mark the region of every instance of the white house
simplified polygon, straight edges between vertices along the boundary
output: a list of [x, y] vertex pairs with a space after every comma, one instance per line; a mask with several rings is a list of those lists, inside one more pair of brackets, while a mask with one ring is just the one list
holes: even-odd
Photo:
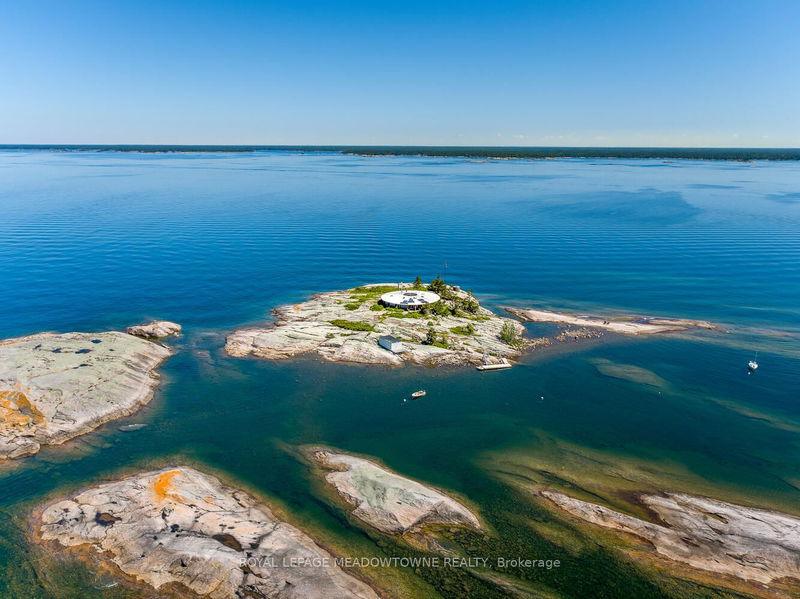
[[418, 310], [427, 305], [432, 304], [440, 300], [440, 295], [429, 291], [407, 290], [398, 290], [383, 294], [380, 299], [380, 303], [386, 306], [396, 308], [407, 310]]
[[388, 335], [384, 335], [379, 338], [379, 345], [384, 348], [394, 353], [399, 353], [405, 351], [403, 343], [399, 340], [392, 336]]

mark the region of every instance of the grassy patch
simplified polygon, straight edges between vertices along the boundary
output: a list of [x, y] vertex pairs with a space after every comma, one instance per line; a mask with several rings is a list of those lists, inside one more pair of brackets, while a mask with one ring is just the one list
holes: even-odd
[[473, 325], [470, 323], [465, 326], [456, 326], [448, 329], [453, 333], [460, 335], [467, 336], [475, 336], [475, 330]]
[[375, 330], [373, 325], [365, 322], [359, 321], [352, 321], [341, 319], [337, 319], [328, 322], [337, 327], [349, 330], [358, 331], [367, 331], [372, 332]]
[[404, 310], [397, 308], [385, 308], [386, 315], [391, 317], [398, 318], [406, 318], [421, 319], [424, 315], [419, 311], [410, 311]]
[[349, 311], [352, 311], [357, 309], [362, 306], [362, 302], [352, 302], [344, 305], [345, 309]]
[[386, 286], [364, 287], [358, 287], [352, 290], [351, 291], [351, 299], [360, 299], [365, 302], [368, 299], [375, 299], [388, 292], [398, 290], [397, 286], [391, 285], [384, 285]]

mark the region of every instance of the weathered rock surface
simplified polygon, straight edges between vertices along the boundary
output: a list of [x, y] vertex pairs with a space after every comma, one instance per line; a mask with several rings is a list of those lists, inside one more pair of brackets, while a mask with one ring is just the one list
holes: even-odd
[[444, 524], [461, 525], [479, 529], [480, 523], [477, 517], [463, 505], [447, 495], [390, 471], [362, 458], [325, 449], [315, 449], [310, 452], [313, 459], [324, 468], [332, 470], [325, 475], [325, 480], [332, 485], [340, 496], [354, 506], [353, 515], [381, 531], [392, 534], [402, 534], [408, 531], [415, 531], [427, 524]]
[[[230, 356], [241, 357], [249, 355], [269, 359], [284, 359], [314, 351], [326, 360], [374, 364], [397, 365], [408, 362], [433, 366], [447, 366], [498, 362], [503, 358], [516, 358], [526, 346], [523, 341], [517, 346], [509, 345], [499, 337], [504, 323], [510, 323], [521, 338], [525, 329], [517, 321], [500, 317], [479, 305], [475, 313], [458, 316], [429, 314], [421, 318], [399, 317], [400, 311], [378, 309], [376, 296], [363, 301], [359, 297], [359, 290], [383, 287], [388, 285], [370, 285], [359, 288], [315, 295], [308, 302], [280, 307], [273, 311], [275, 322], [265, 326], [238, 330], [227, 337], [225, 349]], [[379, 346], [378, 340], [381, 335], [391, 335], [403, 341], [406, 351], [395, 354]], [[424, 344], [429, 327], [432, 322], [438, 338], [446, 336], [448, 348]], [[349, 330], [330, 323], [339, 320], [362, 323], [370, 326], [374, 330], [364, 331]], [[474, 334], [455, 334], [452, 329], [463, 330], [469, 326], [473, 326]], [[450, 288], [452, 293], [461, 298], [469, 298], [468, 294], [456, 288]]]
[[180, 335], [182, 328], [180, 324], [168, 321], [155, 321], [148, 323], [129, 327], [125, 330], [128, 334], [147, 339], [158, 339], [170, 337], [176, 337]]
[[43, 541], [56, 541], [67, 548], [89, 544], [127, 575], [158, 589], [181, 585], [197, 595], [211, 599], [232, 599], [246, 597], [280, 599], [377, 599], [377, 595], [369, 586], [342, 571], [331, 556], [302, 531], [280, 520], [266, 507], [244, 492], [225, 485], [215, 478], [190, 468], [175, 468], [141, 474], [89, 489], [72, 498], [57, 502], [44, 509], [37, 527]]
[[130, 415], [150, 400], [159, 379], [154, 369], [171, 354], [168, 349], [157, 344], [118, 332], [97, 333], [43, 333], [21, 338], [0, 341], [0, 460], [38, 453], [41, 444], [58, 444], [89, 431], [108, 421]]
[[604, 527], [632, 534], [650, 541], [658, 553], [668, 558], [702, 570], [731, 575], [744, 579], [766, 583], [786, 576], [800, 580], [800, 518], [772, 511], [741, 506], [703, 497], [674, 493], [662, 495], [640, 494], [640, 501], [658, 515], [665, 525], [655, 524], [591, 503], [576, 499], [559, 492], [545, 490], [540, 493], [564, 510], [581, 519]]
[[604, 329], [612, 332], [629, 335], [642, 335], [682, 331], [694, 328], [700, 328], [712, 330], [719, 329], [713, 324], [705, 321], [684, 319], [637, 317], [612, 318], [588, 315], [574, 315], [542, 310], [507, 307], [506, 311], [524, 321], [533, 322], [548, 322], [578, 326]]

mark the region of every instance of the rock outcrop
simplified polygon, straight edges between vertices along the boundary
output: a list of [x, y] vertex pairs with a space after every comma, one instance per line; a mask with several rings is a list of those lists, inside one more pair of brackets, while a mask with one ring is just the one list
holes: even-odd
[[[308, 302], [280, 307], [273, 311], [275, 322], [268, 325], [235, 331], [227, 337], [225, 348], [227, 354], [236, 357], [252, 356], [269, 359], [283, 359], [314, 351], [325, 360], [388, 365], [399, 365], [405, 362], [435, 366], [444, 366], [491, 363], [519, 356], [526, 344], [522, 337], [525, 328], [514, 320], [503, 318], [482, 307], [468, 294], [455, 287], [448, 287], [452, 299], [442, 301], [444, 315], [432, 310], [425, 314], [383, 308], [378, 301], [381, 292], [391, 289], [397, 289], [397, 285], [370, 285], [358, 288], [315, 295]], [[401, 353], [393, 353], [379, 346], [378, 341], [381, 335], [391, 335], [401, 340], [406, 350]], [[500, 338], [503, 325], [513, 328], [518, 342], [512, 345]], [[470, 302], [472, 312], [456, 309], [446, 311], [460, 302]], [[424, 344], [431, 328], [435, 335], [436, 344]]]
[[313, 449], [309, 451], [313, 460], [324, 468], [332, 471], [325, 474], [325, 479], [345, 501], [354, 506], [353, 515], [382, 532], [393, 534], [403, 534], [410, 531], [416, 531], [428, 524], [441, 524], [460, 525], [478, 529], [482, 528], [478, 519], [468, 508], [447, 495], [390, 471], [362, 458], [326, 449]]
[[57, 542], [66, 547], [92, 546], [102, 558], [113, 563], [127, 576], [165, 592], [171, 588], [188, 589], [196, 596], [212, 599], [258, 598], [287, 599], [377, 599], [377, 595], [369, 586], [340, 569], [331, 555], [300, 530], [278, 519], [269, 509], [244, 492], [225, 485], [212, 476], [184, 467], [144, 473], [89, 489], [71, 498], [53, 503], [43, 510], [37, 528], [40, 540]]
[[147, 339], [160, 339], [170, 337], [176, 337], [180, 335], [182, 328], [180, 324], [168, 321], [155, 321], [148, 323], [129, 327], [125, 330], [128, 334]]
[[108, 421], [130, 415], [150, 400], [159, 380], [156, 369], [171, 353], [168, 349], [160, 345], [118, 332], [97, 333], [43, 333], [21, 338], [0, 341], [0, 460], [35, 454], [42, 444], [57, 444], [90, 431]]
[[671, 318], [649, 317], [603, 317], [591, 315], [573, 315], [543, 310], [506, 307], [506, 311], [519, 319], [529, 322], [548, 322], [576, 326], [602, 329], [616, 333], [630, 335], [643, 335], [672, 332], [676, 332], [699, 328], [713, 330], [718, 330], [717, 326], [706, 321]]
[[657, 552], [665, 557], [699, 569], [765, 583], [785, 577], [800, 579], [800, 518], [768, 510], [746, 507], [708, 498], [679, 493], [643, 494], [639, 496], [641, 503], [654, 512], [664, 524], [655, 524], [591, 503], [574, 498], [559, 492], [546, 490], [539, 493], [576, 518], [608, 528], [632, 534], [650, 541]]

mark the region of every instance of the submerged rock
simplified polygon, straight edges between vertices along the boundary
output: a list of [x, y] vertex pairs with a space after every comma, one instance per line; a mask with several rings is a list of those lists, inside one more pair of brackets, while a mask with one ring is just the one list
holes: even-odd
[[666, 389], [670, 386], [666, 380], [651, 371], [635, 365], [618, 363], [605, 359], [597, 358], [589, 360], [602, 375], [632, 382], [657, 388]]
[[169, 337], [176, 337], [180, 335], [182, 328], [180, 324], [168, 321], [155, 321], [145, 324], [128, 327], [126, 330], [128, 334], [147, 339], [159, 339]]
[[56, 541], [67, 548], [89, 544], [128, 576], [158, 589], [181, 585], [197, 595], [211, 599], [246, 597], [280, 599], [378, 599], [377, 595], [369, 586], [341, 570], [330, 555], [302, 531], [280, 520], [265, 506], [243, 491], [224, 485], [214, 477], [186, 467], [145, 473], [89, 489], [71, 498], [54, 503], [45, 508], [37, 525], [42, 541]]
[[[431, 366], [451, 366], [499, 362], [503, 358], [516, 358], [525, 348], [524, 327], [517, 321], [501, 317], [482, 307], [468, 294], [455, 287], [449, 287], [449, 293], [461, 303], [469, 302], [473, 312], [457, 309], [457, 316], [451, 312], [439, 314], [432, 309], [426, 314], [383, 308], [378, 301], [381, 291], [397, 289], [397, 285], [370, 285], [358, 288], [315, 295], [309, 301], [277, 308], [273, 311], [275, 322], [266, 326], [237, 330], [226, 338], [225, 352], [234, 357], [252, 356], [269, 359], [282, 359], [313, 352], [330, 361], [393, 365], [409, 362]], [[395, 354], [377, 344], [381, 335], [391, 335], [402, 341], [405, 350]], [[500, 339], [504, 324], [514, 330], [519, 342], [512, 345]], [[440, 300], [446, 312], [456, 304], [456, 300]], [[423, 343], [432, 328], [437, 344]]]
[[168, 349], [160, 345], [118, 332], [98, 333], [44, 333], [0, 342], [0, 459], [16, 458], [38, 452], [42, 444], [58, 444], [92, 430], [106, 422], [132, 414], [150, 400], [159, 380], [156, 369], [171, 353]]
[[124, 425], [119, 427], [118, 426], [118, 430], [122, 432], [134, 432], [142, 429], [147, 427], [147, 424], [141, 423], [137, 423], [135, 424]]
[[597, 525], [632, 534], [650, 541], [658, 553], [668, 558], [702, 570], [731, 575], [744, 579], [767, 583], [780, 578], [789, 577], [800, 580], [800, 518], [773, 511], [736, 505], [708, 498], [678, 493], [667, 493], [662, 495], [642, 494], [639, 498], [643, 505], [653, 511], [665, 524], [655, 524], [591, 503], [574, 498], [559, 492], [546, 490], [539, 493], [573, 516]]
[[467, 508], [447, 495], [390, 471], [365, 459], [325, 449], [314, 449], [310, 451], [311, 457], [324, 468], [332, 470], [325, 475], [325, 480], [332, 485], [340, 496], [356, 508], [352, 510], [353, 515], [384, 533], [397, 534], [415, 531], [428, 524], [442, 524], [461, 525], [478, 529], [482, 528], [478, 518]]

